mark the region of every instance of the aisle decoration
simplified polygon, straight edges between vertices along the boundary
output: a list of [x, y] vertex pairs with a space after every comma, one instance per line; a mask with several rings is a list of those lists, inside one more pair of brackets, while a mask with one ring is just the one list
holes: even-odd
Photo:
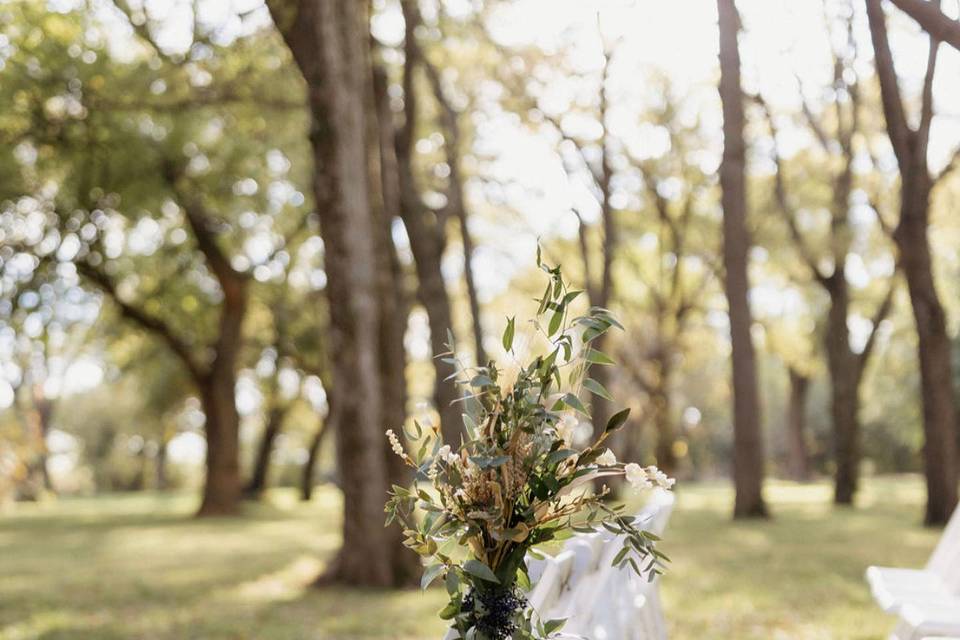
[[411, 487], [395, 486], [386, 507], [388, 524], [398, 520], [404, 528], [405, 545], [428, 560], [421, 586], [443, 579], [450, 600], [440, 614], [464, 640], [542, 640], [558, 633], [564, 620], [543, 620], [528, 607], [523, 594], [531, 588], [526, 563], [538, 546], [601, 527], [613, 534], [622, 546], [612, 562], [650, 579], [662, 572], [666, 558], [655, 546], [658, 537], [642, 529], [643, 523], [606, 499], [610, 490], [603, 481], [618, 477], [634, 488], [671, 488], [674, 481], [656, 468], [620, 462], [606, 445], [609, 436], [627, 423], [629, 408], [615, 413], [587, 446], [578, 446], [591, 415], [585, 397], [596, 396], [611, 400], [608, 390], [588, 375], [592, 366], [613, 366], [612, 358], [592, 346], [601, 335], [622, 325], [605, 309], [593, 308], [575, 317], [570, 310], [583, 292], [570, 290], [558, 267], [544, 265], [538, 250], [537, 264], [549, 278], [531, 327], [547, 348], [524, 364], [518, 361], [515, 319], [509, 319], [502, 337], [503, 348], [513, 359], [513, 365], [502, 370], [492, 362], [482, 367], [462, 367], [452, 346], [444, 357], [456, 367], [457, 380], [464, 389], [464, 432], [460, 443], [443, 443], [438, 428], [426, 429], [416, 423], [404, 433], [416, 455], [409, 454], [394, 430], [386, 431], [394, 452], [416, 471], [418, 481]]

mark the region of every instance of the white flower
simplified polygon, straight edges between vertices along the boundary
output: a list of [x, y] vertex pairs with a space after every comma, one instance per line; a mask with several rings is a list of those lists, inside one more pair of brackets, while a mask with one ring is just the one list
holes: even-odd
[[556, 425], [555, 429], [558, 437], [562, 439], [567, 447], [572, 444], [575, 432], [579, 422], [576, 417], [569, 413], [563, 415]]
[[452, 465], [460, 459], [458, 454], [452, 452], [450, 445], [443, 445], [438, 451], [437, 455], [437, 459], [445, 461], [447, 464]]
[[624, 471], [627, 482], [631, 484], [634, 488], [640, 489], [645, 488], [651, 488], [653, 484], [648, 477], [647, 473], [638, 463], [629, 463], [624, 467]]
[[614, 466], [617, 462], [616, 457], [613, 451], [609, 448], [596, 459], [597, 464], [601, 466]]
[[405, 453], [403, 447], [398, 438], [392, 429], [388, 429], [386, 432], [386, 436], [387, 436], [391, 445], [392, 451], [399, 456], [404, 457]]
[[649, 466], [645, 470], [651, 481], [661, 488], [666, 489], [671, 489], [675, 483], [675, 479], [669, 477], [665, 473], [654, 466]]

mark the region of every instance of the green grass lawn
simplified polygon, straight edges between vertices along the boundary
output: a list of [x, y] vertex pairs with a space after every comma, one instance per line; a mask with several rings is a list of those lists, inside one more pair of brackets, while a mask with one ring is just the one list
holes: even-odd
[[[195, 500], [189, 496], [125, 495], [18, 506], [0, 515], [0, 640], [225, 639], [440, 639], [443, 627], [433, 616], [444, 600], [442, 591], [384, 592], [309, 588], [309, 583], [338, 546], [338, 497], [333, 490], [320, 490], [312, 505], [299, 505], [289, 493], [276, 493], [272, 504], [253, 507], [246, 518], [200, 521], [189, 519]], [[731, 491], [722, 485], [686, 485], [678, 490], [678, 506], [661, 546], [674, 560], [661, 585], [672, 639], [881, 639], [894, 622], [873, 607], [862, 574], [869, 563], [922, 566], [940, 534], [919, 526], [923, 494], [919, 480], [901, 477], [866, 481], [858, 510], [833, 510], [827, 484], [798, 485], [773, 482], [767, 492], [776, 519], [770, 522], [733, 523], [729, 517]]]

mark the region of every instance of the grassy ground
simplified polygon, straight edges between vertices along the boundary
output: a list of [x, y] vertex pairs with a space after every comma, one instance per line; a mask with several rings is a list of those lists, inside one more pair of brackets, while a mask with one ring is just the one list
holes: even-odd
[[[276, 495], [272, 505], [255, 507], [247, 518], [203, 522], [188, 519], [194, 502], [187, 496], [129, 496], [66, 500], [44, 505], [18, 505], [13, 512], [0, 514], [0, 640], [229, 639], [273, 640], [438, 639], [443, 629], [434, 616], [444, 596], [439, 591], [387, 593], [313, 589], [306, 587], [338, 545], [338, 499], [333, 491], [320, 491], [313, 504], [303, 507], [286, 494]], [[923, 486], [914, 478], [883, 478], [866, 482], [857, 511], [834, 511], [829, 504], [830, 491], [826, 484], [798, 485], [775, 483], [767, 490], [776, 518], [768, 523], [734, 523], [729, 520], [730, 490], [717, 485], [690, 485], [680, 488], [678, 507], [661, 548], [675, 560], [662, 585], [672, 639], [881, 639], [893, 622], [873, 607], [862, 577], [867, 564], [922, 565], [939, 535], [919, 527]]]

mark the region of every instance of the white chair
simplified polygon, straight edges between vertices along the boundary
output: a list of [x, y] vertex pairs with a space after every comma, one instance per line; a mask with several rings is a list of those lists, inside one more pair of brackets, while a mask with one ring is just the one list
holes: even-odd
[[[559, 592], [555, 602], [529, 600], [543, 620], [562, 618], [568, 620], [563, 629], [564, 635], [585, 637], [594, 640], [663, 640], [666, 636], [666, 626], [660, 602], [657, 581], [638, 576], [629, 568], [619, 569], [611, 565], [612, 561], [622, 547], [622, 541], [605, 530], [597, 533], [576, 535], [568, 541], [558, 559], [568, 552], [573, 552], [572, 565], [580, 556], [584, 569], [571, 571], [567, 583]], [[657, 490], [640, 513], [642, 527], [659, 536], [664, 531], [674, 504], [673, 494]]]
[[918, 640], [926, 638], [960, 638], [960, 509], [956, 509], [924, 569], [907, 569], [870, 566], [865, 573], [876, 603], [886, 612], [900, 616], [900, 622], [891, 636], [891, 640]]
[[[527, 596], [529, 604], [542, 620], [567, 619], [562, 635], [569, 637], [581, 637], [593, 640], [666, 640], [666, 626], [660, 603], [657, 578], [651, 581], [645, 576], [637, 576], [631, 569], [612, 567], [612, 561], [622, 547], [622, 542], [613, 534], [603, 530], [593, 533], [576, 535], [569, 539], [557, 555], [540, 559], [528, 558], [528, 572], [533, 586]], [[657, 489], [641, 511], [639, 526], [659, 536], [664, 532], [674, 504], [673, 493]], [[459, 635], [451, 629], [444, 640], [455, 640]]]

